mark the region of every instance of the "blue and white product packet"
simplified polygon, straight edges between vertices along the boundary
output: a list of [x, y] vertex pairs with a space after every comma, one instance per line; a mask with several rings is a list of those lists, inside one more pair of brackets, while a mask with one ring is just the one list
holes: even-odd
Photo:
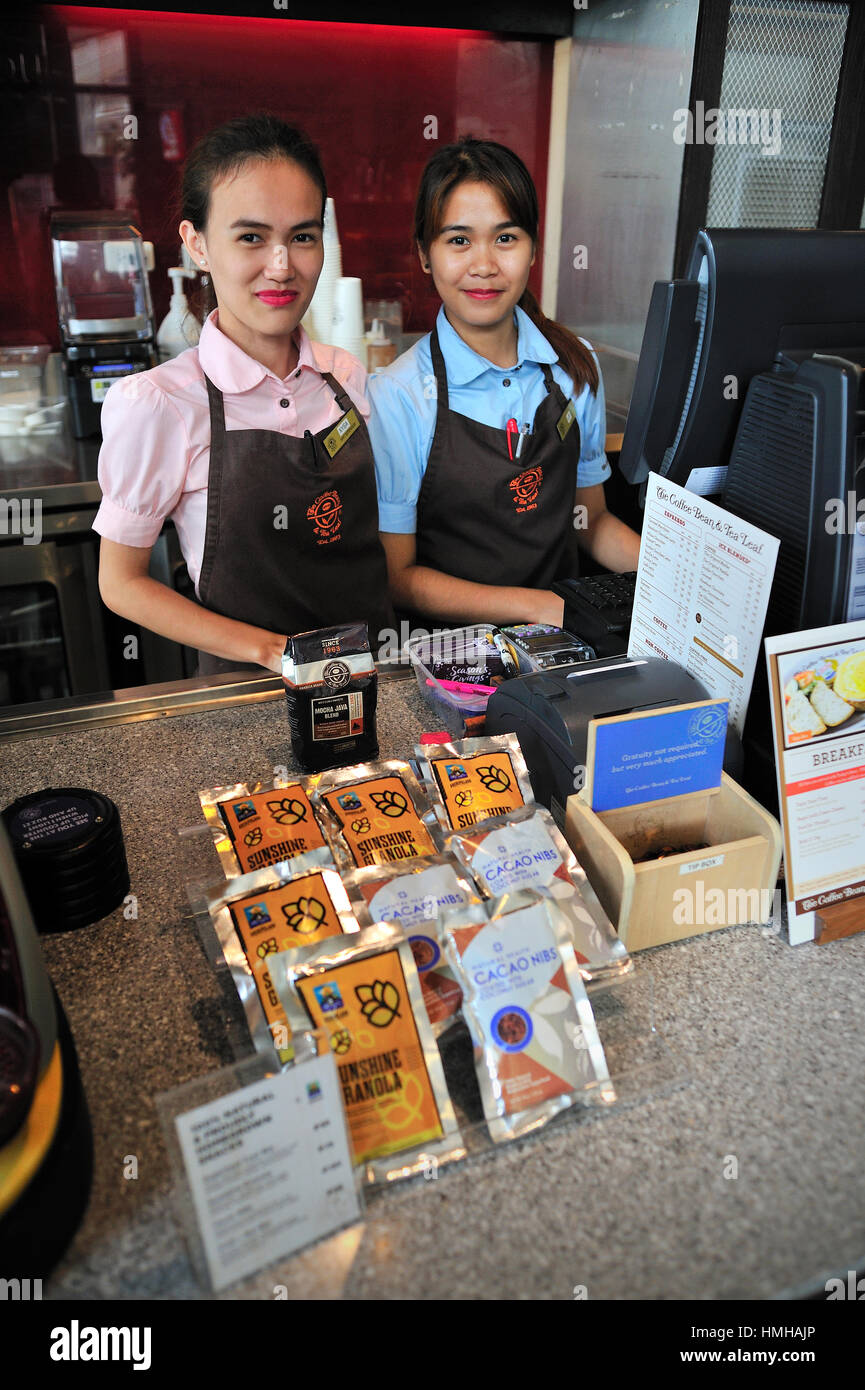
[[344, 876], [344, 883], [359, 921], [393, 921], [405, 930], [413, 953], [431, 1026], [436, 1038], [460, 1018], [462, 992], [444, 952], [441, 925], [445, 914], [480, 901], [474, 883], [458, 860], [448, 854], [413, 861], [410, 865], [394, 864], [366, 867]]
[[514, 812], [505, 822], [487, 823], [447, 838], [447, 847], [468, 869], [485, 899], [528, 889], [550, 896], [565, 915], [581, 976], [586, 983], [608, 982], [633, 970], [633, 962], [596, 895], [580, 863], [549, 812], [543, 807]]
[[577, 967], [566, 923], [554, 901], [534, 893], [518, 893], [450, 915], [446, 923], [447, 951], [464, 990], [463, 1010], [474, 1044], [476, 1070], [491, 1138], [497, 1143], [521, 1136], [547, 1123], [555, 1114], [577, 1103], [610, 1105], [616, 1098], [590, 1003]]

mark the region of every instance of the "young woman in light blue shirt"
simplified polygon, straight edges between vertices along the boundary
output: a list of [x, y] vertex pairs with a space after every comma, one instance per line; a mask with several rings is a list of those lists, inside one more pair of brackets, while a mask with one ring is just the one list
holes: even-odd
[[538, 207], [535, 187], [522, 161], [503, 145], [468, 137], [435, 153], [423, 173], [417, 201], [414, 231], [422, 267], [430, 275], [443, 302], [433, 332], [370, 380], [370, 432], [376, 463], [380, 529], [387, 557], [391, 594], [398, 608], [427, 623], [530, 621], [560, 623], [564, 604], [549, 588], [554, 579], [578, 573], [577, 544], [610, 570], [636, 569], [640, 537], [606, 510], [603, 483], [611, 471], [604, 452], [605, 420], [604, 395], [596, 358], [589, 345], [544, 315], [526, 285], [537, 249]]

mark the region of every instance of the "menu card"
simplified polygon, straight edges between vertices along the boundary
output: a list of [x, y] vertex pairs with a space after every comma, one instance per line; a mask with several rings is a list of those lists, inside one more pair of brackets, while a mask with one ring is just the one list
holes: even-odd
[[861, 901], [861, 928], [865, 929], [865, 647], [865, 621], [771, 637], [765, 641], [784, 849], [790, 943], [797, 944], [814, 939], [817, 913], [857, 899]]
[[628, 657], [661, 657], [678, 663], [701, 681], [710, 695], [728, 700], [730, 721], [742, 735], [779, 546], [778, 539], [653, 472], [648, 478], [645, 514], [628, 651]]
[[230, 1093], [176, 1117], [175, 1123], [213, 1290], [218, 1291], [360, 1217], [360, 1209], [335, 1062], [330, 1052]]

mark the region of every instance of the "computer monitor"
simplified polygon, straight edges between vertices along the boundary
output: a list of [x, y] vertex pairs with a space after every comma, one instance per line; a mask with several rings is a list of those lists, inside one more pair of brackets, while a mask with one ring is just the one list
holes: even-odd
[[768, 229], [709, 229], [698, 232], [683, 280], [656, 283], [652, 295], [619, 462], [622, 473], [632, 483], [643, 483], [652, 470], [707, 496], [719, 496], [748, 385], [756, 374], [770, 369], [779, 352], [795, 363], [818, 351], [845, 358], [865, 346], [865, 231], [839, 231]]
[[[643, 482], [651, 470], [716, 500], [729, 511], [778, 537], [780, 546], [764, 631], [768, 635], [865, 618], [865, 231], [844, 232], [738, 229], [700, 231], [692, 251], [685, 280], [655, 285], [619, 464], [630, 482]], [[775, 805], [775, 779], [765, 666], [758, 661], [744, 734], [747, 788], [767, 805]]]

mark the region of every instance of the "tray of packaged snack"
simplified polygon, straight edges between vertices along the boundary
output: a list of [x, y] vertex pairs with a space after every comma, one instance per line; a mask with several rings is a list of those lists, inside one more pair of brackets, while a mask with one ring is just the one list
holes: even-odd
[[481, 724], [489, 698], [499, 684], [511, 677], [534, 669], [528, 657], [505, 639], [493, 625], [482, 623], [449, 630], [418, 634], [407, 642], [405, 647], [423, 697], [435, 709], [447, 731], [457, 738]]
[[[311, 1026], [325, 1030], [336, 1060], [356, 1163], [368, 1183], [385, 1185], [537, 1130], [562, 1113], [609, 1106], [636, 1093], [621, 1077], [657, 1043], [644, 993], [623, 1030], [628, 1005], [608, 1000], [633, 963], [549, 811], [536, 804], [517, 737], [510, 735], [418, 746], [415, 763], [392, 759], [286, 779], [209, 788], [198, 793], [223, 879], [205, 892], [198, 922], [212, 958], [229, 970], [255, 1050], [290, 1065], [293, 1033]], [[604, 1019], [603, 1039], [594, 1014], [599, 1006]]]

